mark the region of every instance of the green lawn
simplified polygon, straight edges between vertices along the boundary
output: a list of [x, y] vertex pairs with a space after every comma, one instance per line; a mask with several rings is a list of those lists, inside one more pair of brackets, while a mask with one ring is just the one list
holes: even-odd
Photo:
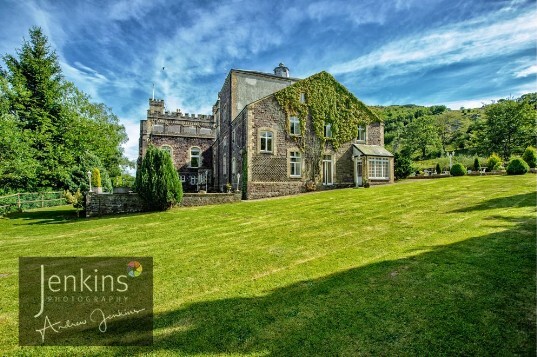
[[[0, 220], [0, 354], [69, 355], [73, 354], [266, 355], [282, 356], [343, 355], [536, 355], [536, 176], [528, 174], [520, 177], [500, 176], [467, 177], [414, 181], [367, 189], [346, 189], [275, 199], [197, 208], [178, 208], [167, 212], [91, 219], [74, 220], [73, 211], [65, 207], [18, 214]], [[18, 347], [17, 322], [18, 256], [125, 256], [148, 255], [154, 257], [155, 344], [151, 348], [59, 347], [36, 348]]]

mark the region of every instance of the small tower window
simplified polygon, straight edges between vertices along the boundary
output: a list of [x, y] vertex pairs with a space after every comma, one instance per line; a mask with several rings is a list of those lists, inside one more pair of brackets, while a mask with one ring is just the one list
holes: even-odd
[[190, 150], [190, 167], [193, 168], [199, 168], [201, 165], [201, 152], [200, 148], [196, 147], [192, 147]]

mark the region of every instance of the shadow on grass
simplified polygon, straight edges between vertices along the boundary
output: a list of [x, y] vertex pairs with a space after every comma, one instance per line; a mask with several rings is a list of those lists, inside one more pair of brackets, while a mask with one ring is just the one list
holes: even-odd
[[239, 297], [187, 304], [183, 308], [155, 315], [155, 344], [150, 348], [120, 348], [106, 351], [120, 355], [154, 352], [177, 354], [191, 354], [248, 353], [277, 356], [400, 355], [536, 355], [535, 294], [535, 218], [525, 216], [511, 229], [436, 248], [416, 256], [359, 267], [318, 279], [301, 282], [270, 291], [266, 295], [255, 297]]
[[27, 225], [58, 224], [72, 223], [74, 222], [86, 220], [93, 220], [97, 219], [99, 220], [114, 219], [151, 214], [160, 212], [151, 212], [127, 213], [87, 218], [85, 217], [83, 212], [80, 210], [80, 217], [77, 217], [76, 209], [65, 209], [61, 210], [57, 209], [50, 210], [42, 209], [7, 214], [4, 218], [20, 221]]
[[479, 204], [452, 211], [458, 213], [463, 212], [467, 212], [500, 208], [515, 208], [532, 206], [535, 207], [536, 205], [536, 199], [537, 197], [535, 192], [530, 192], [532, 193], [520, 194], [506, 197], [502, 197], [486, 200], [479, 203]]

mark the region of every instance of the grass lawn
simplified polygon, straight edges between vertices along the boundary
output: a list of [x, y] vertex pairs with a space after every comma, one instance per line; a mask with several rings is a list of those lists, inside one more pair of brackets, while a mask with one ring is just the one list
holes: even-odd
[[[291, 356], [380, 355], [536, 355], [536, 176], [528, 174], [523, 176], [486, 176], [414, 181], [367, 189], [344, 189], [283, 198], [207, 207], [173, 209], [168, 212], [76, 220], [72, 210], [66, 207], [18, 214], [0, 220], [0, 355], [18, 354], [23, 355], [110, 355], [157, 354], [180, 355], [287, 355]], [[18, 317], [18, 256], [154, 256], [155, 343], [151, 348], [117, 347], [18, 347], [17, 321]]]

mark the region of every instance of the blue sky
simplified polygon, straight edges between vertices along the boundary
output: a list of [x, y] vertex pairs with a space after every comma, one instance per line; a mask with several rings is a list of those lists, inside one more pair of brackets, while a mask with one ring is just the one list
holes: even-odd
[[63, 0], [40, 1], [0, 0], [0, 54], [14, 53], [33, 24], [42, 27], [59, 57], [65, 77], [92, 96], [93, 100], [107, 104], [124, 124], [130, 139], [125, 146], [127, 156], [133, 159], [137, 156], [139, 121], [144, 118], [154, 82], [157, 98], [165, 99], [168, 110], [179, 108], [184, 112], [209, 114], [225, 78], [231, 68], [248, 69], [269, 72], [281, 61], [290, 68], [291, 76], [303, 78], [325, 69], [368, 105], [413, 104], [425, 105], [442, 104], [452, 108], [477, 107], [492, 100], [537, 91], [536, 74], [537, 7], [535, 1], [456, 1], [452, 0], [296, 1], [208, 1], [152, 0], [85, 1]]

